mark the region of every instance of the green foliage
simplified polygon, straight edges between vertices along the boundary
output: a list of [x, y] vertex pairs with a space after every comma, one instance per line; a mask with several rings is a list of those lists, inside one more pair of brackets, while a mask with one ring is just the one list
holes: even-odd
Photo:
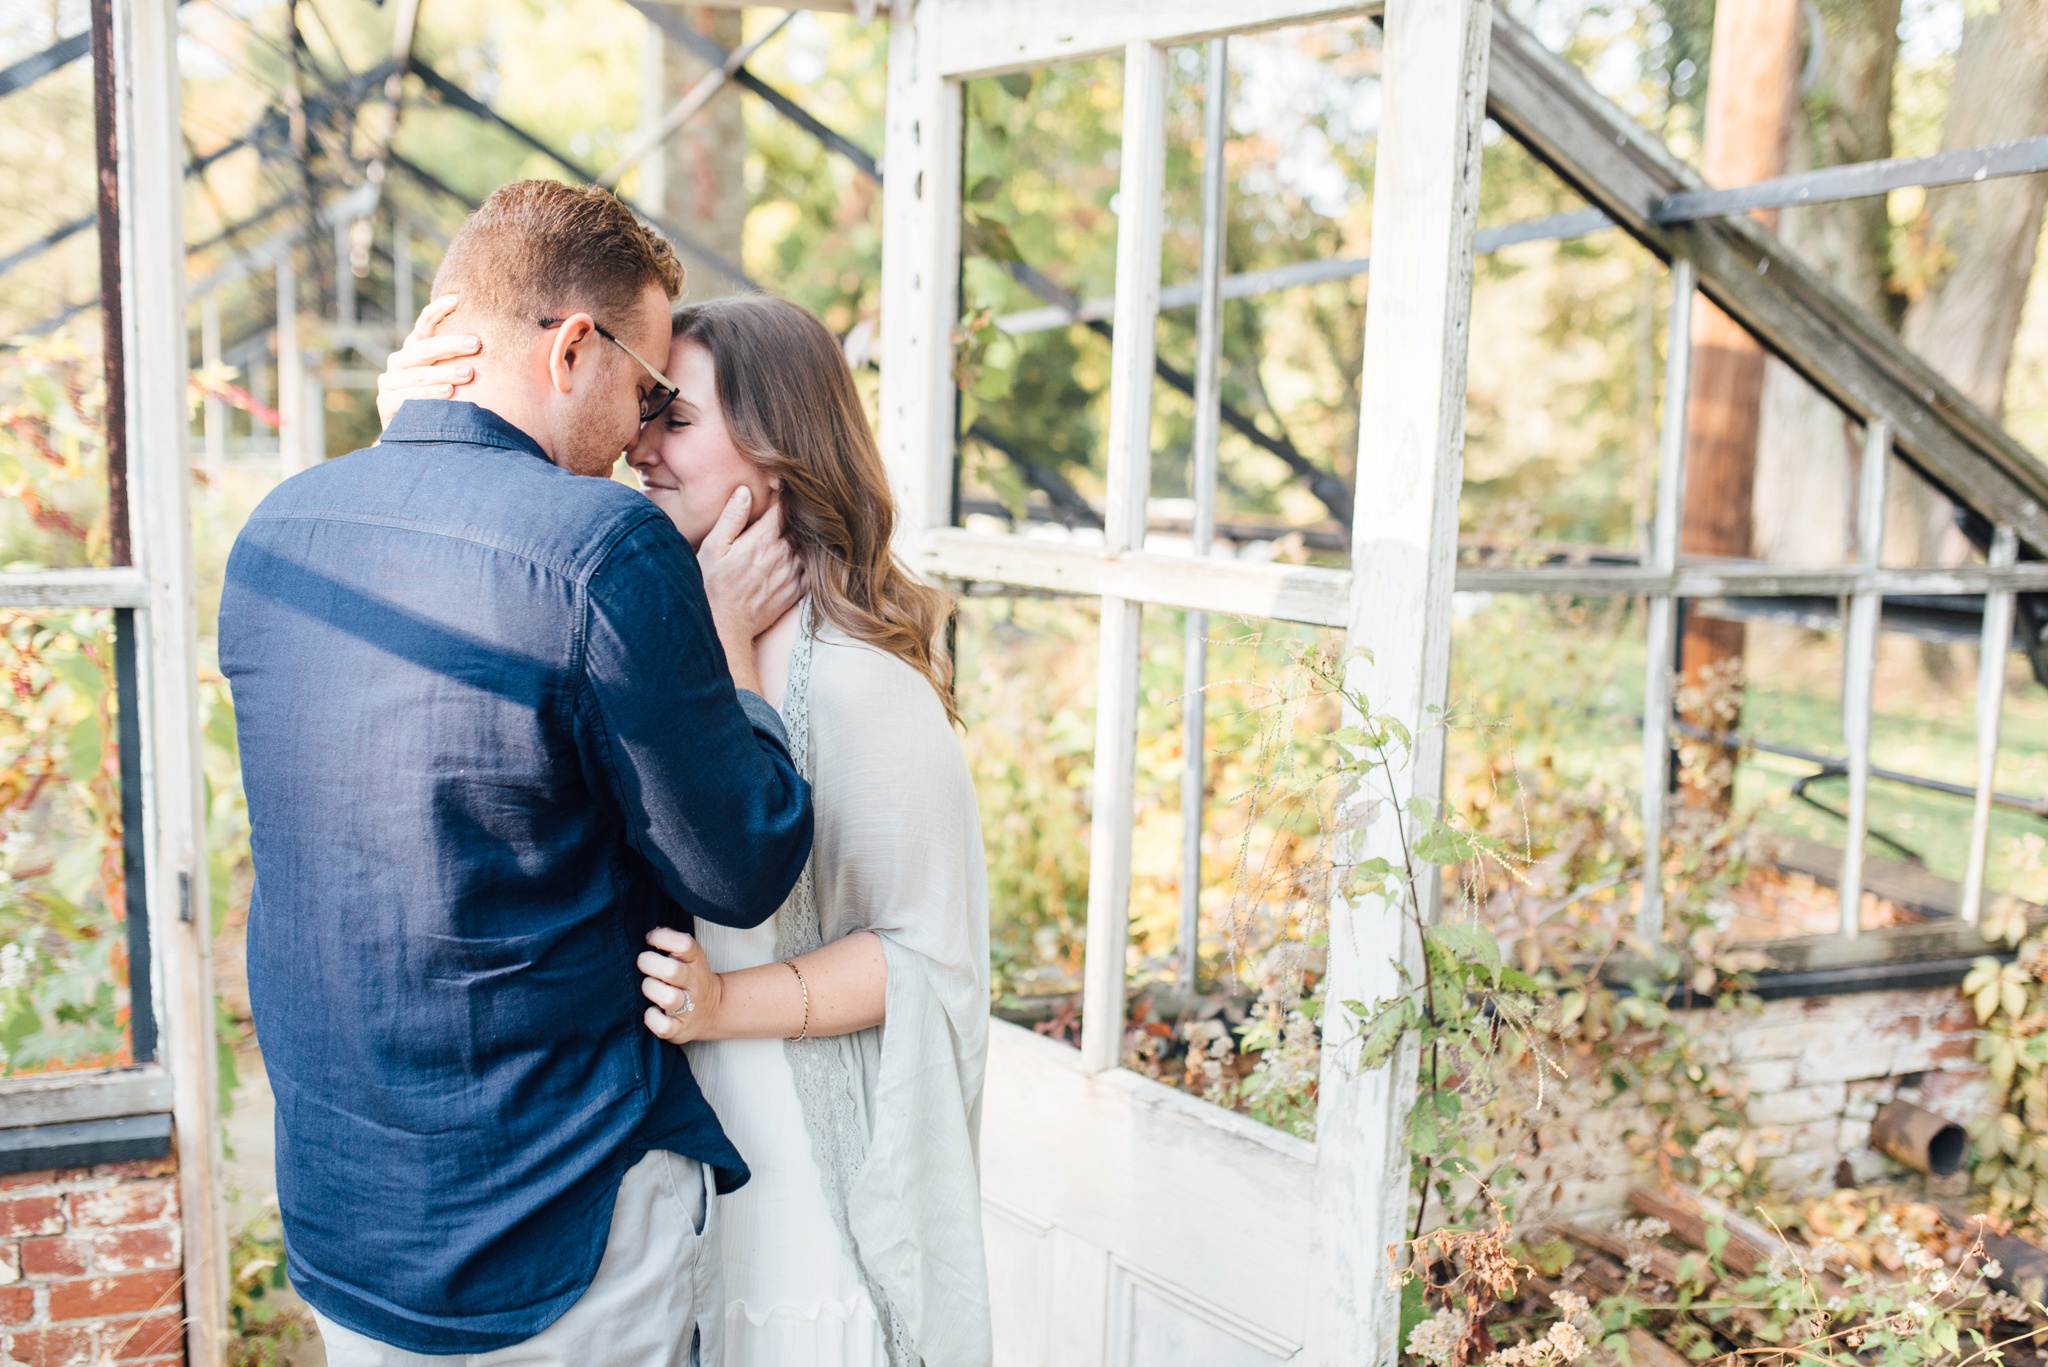
[[0, 383], [0, 569], [66, 568], [107, 563], [106, 480], [101, 426], [104, 398], [98, 355], [62, 335], [25, 347], [11, 357]]
[[1087, 905], [1088, 788], [1092, 778], [1093, 718], [1074, 701], [1085, 694], [1093, 662], [1081, 646], [1088, 623], [1071, 610], [1013, 600], [1000, 605], [970, 602], [962, 604], [956, 677], [967, 751], [979, 798], [990, 879], [992, 980], [997, 998], [1060, 989], [1077, 973]]
[[[0, 948], [0, 1072], [16, 1073], [124, 1062], [127, 1007], [118, 755], [110, 620], [107, 612], [0, 610], [0, 670], [9, 688], [0, 715]], [[104, 557], [106, 543], [104, 475], [96, 356], [58, 340], [22, 354], [7, 373], [7, 406], [0, 409], [0, 490], [8, 494], [0, 520], [0, 554], [14, 567], [76, 566]]]
[[115, 1062], [125, 1055], [126, 977], [118, 773], [107, 613], [0, 611], [0, 667], [13, 685], [0, 719], [0, 811], [7, 815], [7, 833], [0, 841], [0, 1068], [12, 1073]]
[[284, 1237], [274, 1202], [270, 1209], [237, 1232], [228, 1256], [232, 1278], [229, 1291], [229, 1367], [285, 1367], [295, 1346], [305, 1337], [305, 1313], [296, 1307], [288, 1309], [279, 1302], [291, 1300], [291, 1292], [286, 1273]]
[[2015, 955], [2010, 963], [1988, 956], [1977, 960], [1960, 988], [1972, 1004], [1980, 1027], [1974, 1055], [1987, 1066], [1990, 1086], [1987, 1106], [1970, 1122], [1974, 1178], [1985, 1189], [1991, 1213], [2018, 1223], [2039, 1237], [2048, 1230], [2048, 927], [2030, 926], [2023, 903], [2005, 902], [1985, 918], [1983, 932], [1987, 941], [2002, 944]]
[[[1120, 150], [1120, 63], [1101, 59], [966, 84], [962, 305], [970, 319], [1044, 304], [1008, 267], [1020, 260], [1083, 300], [1106, 297], [1114, 283]], [[1373, 141], [1366, 115], [1378, 63], [1372, 26], [1350, 21], [1238, 40], [1232, 83], [1272, 118], [1234, 131], [1224, 154], [1230, 186], [1225, 268], [1235, 272], [1366, 250]], [[1294, 444], [1312, 463], [1348, 478], [1355, 447], [1363, 308], [1363, 282], [1350, 280], [1235, 302], [1224, 310], [1223, 400]], [[978, 421], [1092, 498], [1100, 495], [1110, 347], [1106, 336], [1081, 325], [991, 340], [966, 379], [963, 427]], [[1198, 255], [1204, 71], [1198, 47], [1175, 50], [1168, 89], [1164, 269], [1168, 281], [1191, 278]], [[1314, 523], [1330, 515], [1286, 466], [1236, 433], [1224, 433], [1219, 498], [1225, 516], [1243, 514]], [[1155, 394], [1152, 490], [1162, 497], [1186, 492], [1193, 409], [1180, 393], [1161, 385]], [[967, 470], [970, 491], [1020, 503], [1020, 476], [1008, 456], [970, 439]], [[1194, 311], [1173, 308], [1159, 318], [1160, 356], [1184, 372], [1194, 368]]]

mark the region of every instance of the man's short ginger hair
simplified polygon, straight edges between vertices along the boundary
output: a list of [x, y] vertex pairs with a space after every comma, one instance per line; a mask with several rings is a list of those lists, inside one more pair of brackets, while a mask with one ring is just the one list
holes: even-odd
[[502, 319], [536, 319], [587, 310], [602, 323], [629, 316], [648, 286], [658, 286], [672, 302], [682, 294], [683, 268], [672, 248], [615, 196], [602, 188], [572, 186], [551, 180], [531, 179], [509, 183], [494, 191], [455, 235], [434, 278], [433, 295], [461, 294], [459, 309]]

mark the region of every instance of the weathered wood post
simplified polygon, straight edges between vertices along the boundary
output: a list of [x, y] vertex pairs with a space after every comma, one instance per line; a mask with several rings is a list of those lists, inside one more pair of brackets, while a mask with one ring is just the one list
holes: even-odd
[[[1386, 10], [1382, 111], [1374, 179], [1372, 276], [1365, 339], [1348, 644], [1374, 652], [1349, 669], [1349, 685], [1407, 724], [1419, 740], [1412, 764], [1396, 778], [1398, 799], [1439, 796], [1444, 762], [1442, 732], [1429, 726], [1446, 698], [1465, 407], [1469, 316], [1491, 18], [1491, 0], [1390, 0]], [[1323, 1283], [1315, 1292], [1310, 1358], [1323, 1364], [1392, 1364], [1397, 1356], [1398, 1298], [1388, 1276], [1387, 1246], [1403, 1236], [1409, 1204], [1404, 1120], [1415, 1089], [1412, 1057], [1370, 1074], [1356, 1070], [1351, 1020], [1338, 1002], [1383, 1000], [1401, 987], [1395, 961], [1414, 952], [1398, 909], [1338, 902], [1331, 913], [1327, 1028], [1320, 1087], [1317, 1165], [1318, 1258]], [[1361, 857], [1401, 858], [1393, 818], [1387, 814], [1355, 835]], [[1434, 909], [1435, 883], [1423, 888], [1423, 914]]]
[[217, 1367], [225, 1358], [228, 1265], [220, 1192], [221, 1162], [215, 1022], [199, 747], [195, 599], [190, 524], [182, 165], [176, 0], [116, 0], [114, 52], [122, 105], [119, 133], [130, 494], [136, 563], [148, 580], [141, 671], [143, 713], [147, 896], [164, 1062], [170, 1072], [184, 1240], [184, 1293], [188, 1360], [195, 1367]]

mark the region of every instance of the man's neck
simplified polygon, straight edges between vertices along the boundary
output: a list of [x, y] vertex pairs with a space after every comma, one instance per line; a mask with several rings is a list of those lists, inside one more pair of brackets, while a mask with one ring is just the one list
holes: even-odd
[[528, 388], [513, 378], [494, 374], [479, 367], [475, 381], [457, 388], [453, 398], [473, 404], [492, 413], [530, 437], [552, 461], [559, 463], [541, 405], [535, 401]]

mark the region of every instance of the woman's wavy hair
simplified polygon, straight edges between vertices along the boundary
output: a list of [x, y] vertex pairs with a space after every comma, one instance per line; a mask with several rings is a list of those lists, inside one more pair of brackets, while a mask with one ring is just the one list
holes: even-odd
[[930, 682], [952, 719], [957, 721], [941, 634], [952, 608], [948, 595], [913, 576], [891, 549], [895, 512], [888, 479], [848, 364], [837, 340], [816, 316], [796, 304], [763, 294], [717, 298], [682, 308], [673, 316], [672, 337], [703, 345], [713, 358], [716, 389], [727, 426], [738, 449], [768, 475], [778, 479], [786, 536], [803, 563], [814, 612], [851, 636], [906, 661]]

